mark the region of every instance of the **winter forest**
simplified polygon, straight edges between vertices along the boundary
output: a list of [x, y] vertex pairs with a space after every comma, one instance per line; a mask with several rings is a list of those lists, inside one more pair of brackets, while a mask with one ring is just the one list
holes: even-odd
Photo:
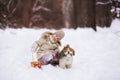
[[76, 29], [78, 27], [91, 27], [95, 30], [96, 30], [96, 26], [105, 27], [109, 27], [111, 24], [112, 20], [116, 18], [120, 18], [120, 10], [118, 9], [120, 6], [120, 1], [118, 0], [0, 0], [0, 28], [2, 28], [2, 29], [7, 27], [20, 28], [24, 26], [28, 28], [34, 27], [39, 28], [53, 28], [57, 29], [64, 28], [72, 28]]
[[[120, 0], [0, 0], [0, 80], [120, 80]], [[64, 69], [59, 66], [60, 63], [55, 66], [50, 64], [34, 67], [35, 66], [30, 64], [33, 60], [33, 55], [31, 50], [33, 43], [41, 39], [43, 32], [51, 32], [51, 34], [57, 31], [57, 30], [61, 30], [65, 33], [61, 36], [65, 36], [60, 40], [62, 45], [58, 47], [61, 52], [67, 43], [74, 51], [74, 55], [70, 61], [72, 61], [71, 67], [67, 69]], [[49, 41], [46, 40], [50, 45], [54, 43], [52, 36], [47, 36]], [[66, 55], [62, 54], [60, 57], [64, 57]], [[62, 63], [66, 62], [61, 60], [61, 64]], [[39, 44], [41, 44], [46, 41], [44, 41]], [[46, 50], [45, 48], [42, 49]], [[35, 50], [40, 48], [40, 47]]]

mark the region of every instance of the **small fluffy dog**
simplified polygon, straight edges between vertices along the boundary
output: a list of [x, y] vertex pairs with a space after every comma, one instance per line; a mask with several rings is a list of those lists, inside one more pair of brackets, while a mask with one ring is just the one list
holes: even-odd
[[72, 67], [73, 57], [75, 54], [74, 48], [73, 50], [69, 45], [66, 45], [59, 54], [58, 56], [59, 58], [59, 67], [64, 68], [62, 69], [67, 69]]

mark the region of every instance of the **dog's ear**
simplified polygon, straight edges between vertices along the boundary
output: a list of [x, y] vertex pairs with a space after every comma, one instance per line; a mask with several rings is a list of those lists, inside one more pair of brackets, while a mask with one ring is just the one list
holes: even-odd
[[74, 56], [75, 54], [75, 50], [72, 48], [70, 48], [73, 54]]
[[73, 55], [75, 55], [75, 51], [73, 49]]
[[60, 53], [64, 53], [64, 51], [66, 47], [64, 46]]

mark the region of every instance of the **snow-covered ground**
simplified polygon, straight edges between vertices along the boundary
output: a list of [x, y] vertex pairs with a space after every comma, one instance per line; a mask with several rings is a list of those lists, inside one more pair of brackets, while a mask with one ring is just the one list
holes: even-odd
[[89, 28], [83, 28], [85, 29], [78, 28], [77, 30], [71, 29], [63, 29], [65, 33], [65, 37], [62, 41], [63, 46], [59, 49], [62, 49], [64, 45], [69, 44], [71, 47], [75, 49], [76, 54], [74, 57], [73, 65], [71, 69], [62, 69], [57, 66], [55, 67], [51, 65], [42, 66], [42, 69], [37, 69], [33, 68], [30, 66], [30, 62], [32, 59], [31, 54], [32, 56], [31, 49], [32, 43], [40, 37], [41, 33], [48, 31], [54, 32], [56, 30], [40, 29], [37, 30], [33, 29], [25, 29], [27, 28], [19, 29], [11, 29], [9, 28], [5, 30], [0, 30], [0, 80], [120, 80], [120, 20], [115, 19], [117, 20], [114, 20], [110, 28], [101, 28], [97, 27], [97, 32]]

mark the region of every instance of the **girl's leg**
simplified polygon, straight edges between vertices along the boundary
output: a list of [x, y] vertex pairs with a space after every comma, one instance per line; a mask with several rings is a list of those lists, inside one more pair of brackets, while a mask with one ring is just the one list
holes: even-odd
[[49, 60], [50, 62], [53, 58], [52, 54], [47, 54], [43, 55], [40, 59], [37, 60], [42, 64], [40, 65], [47, 65], [49, 62]]

